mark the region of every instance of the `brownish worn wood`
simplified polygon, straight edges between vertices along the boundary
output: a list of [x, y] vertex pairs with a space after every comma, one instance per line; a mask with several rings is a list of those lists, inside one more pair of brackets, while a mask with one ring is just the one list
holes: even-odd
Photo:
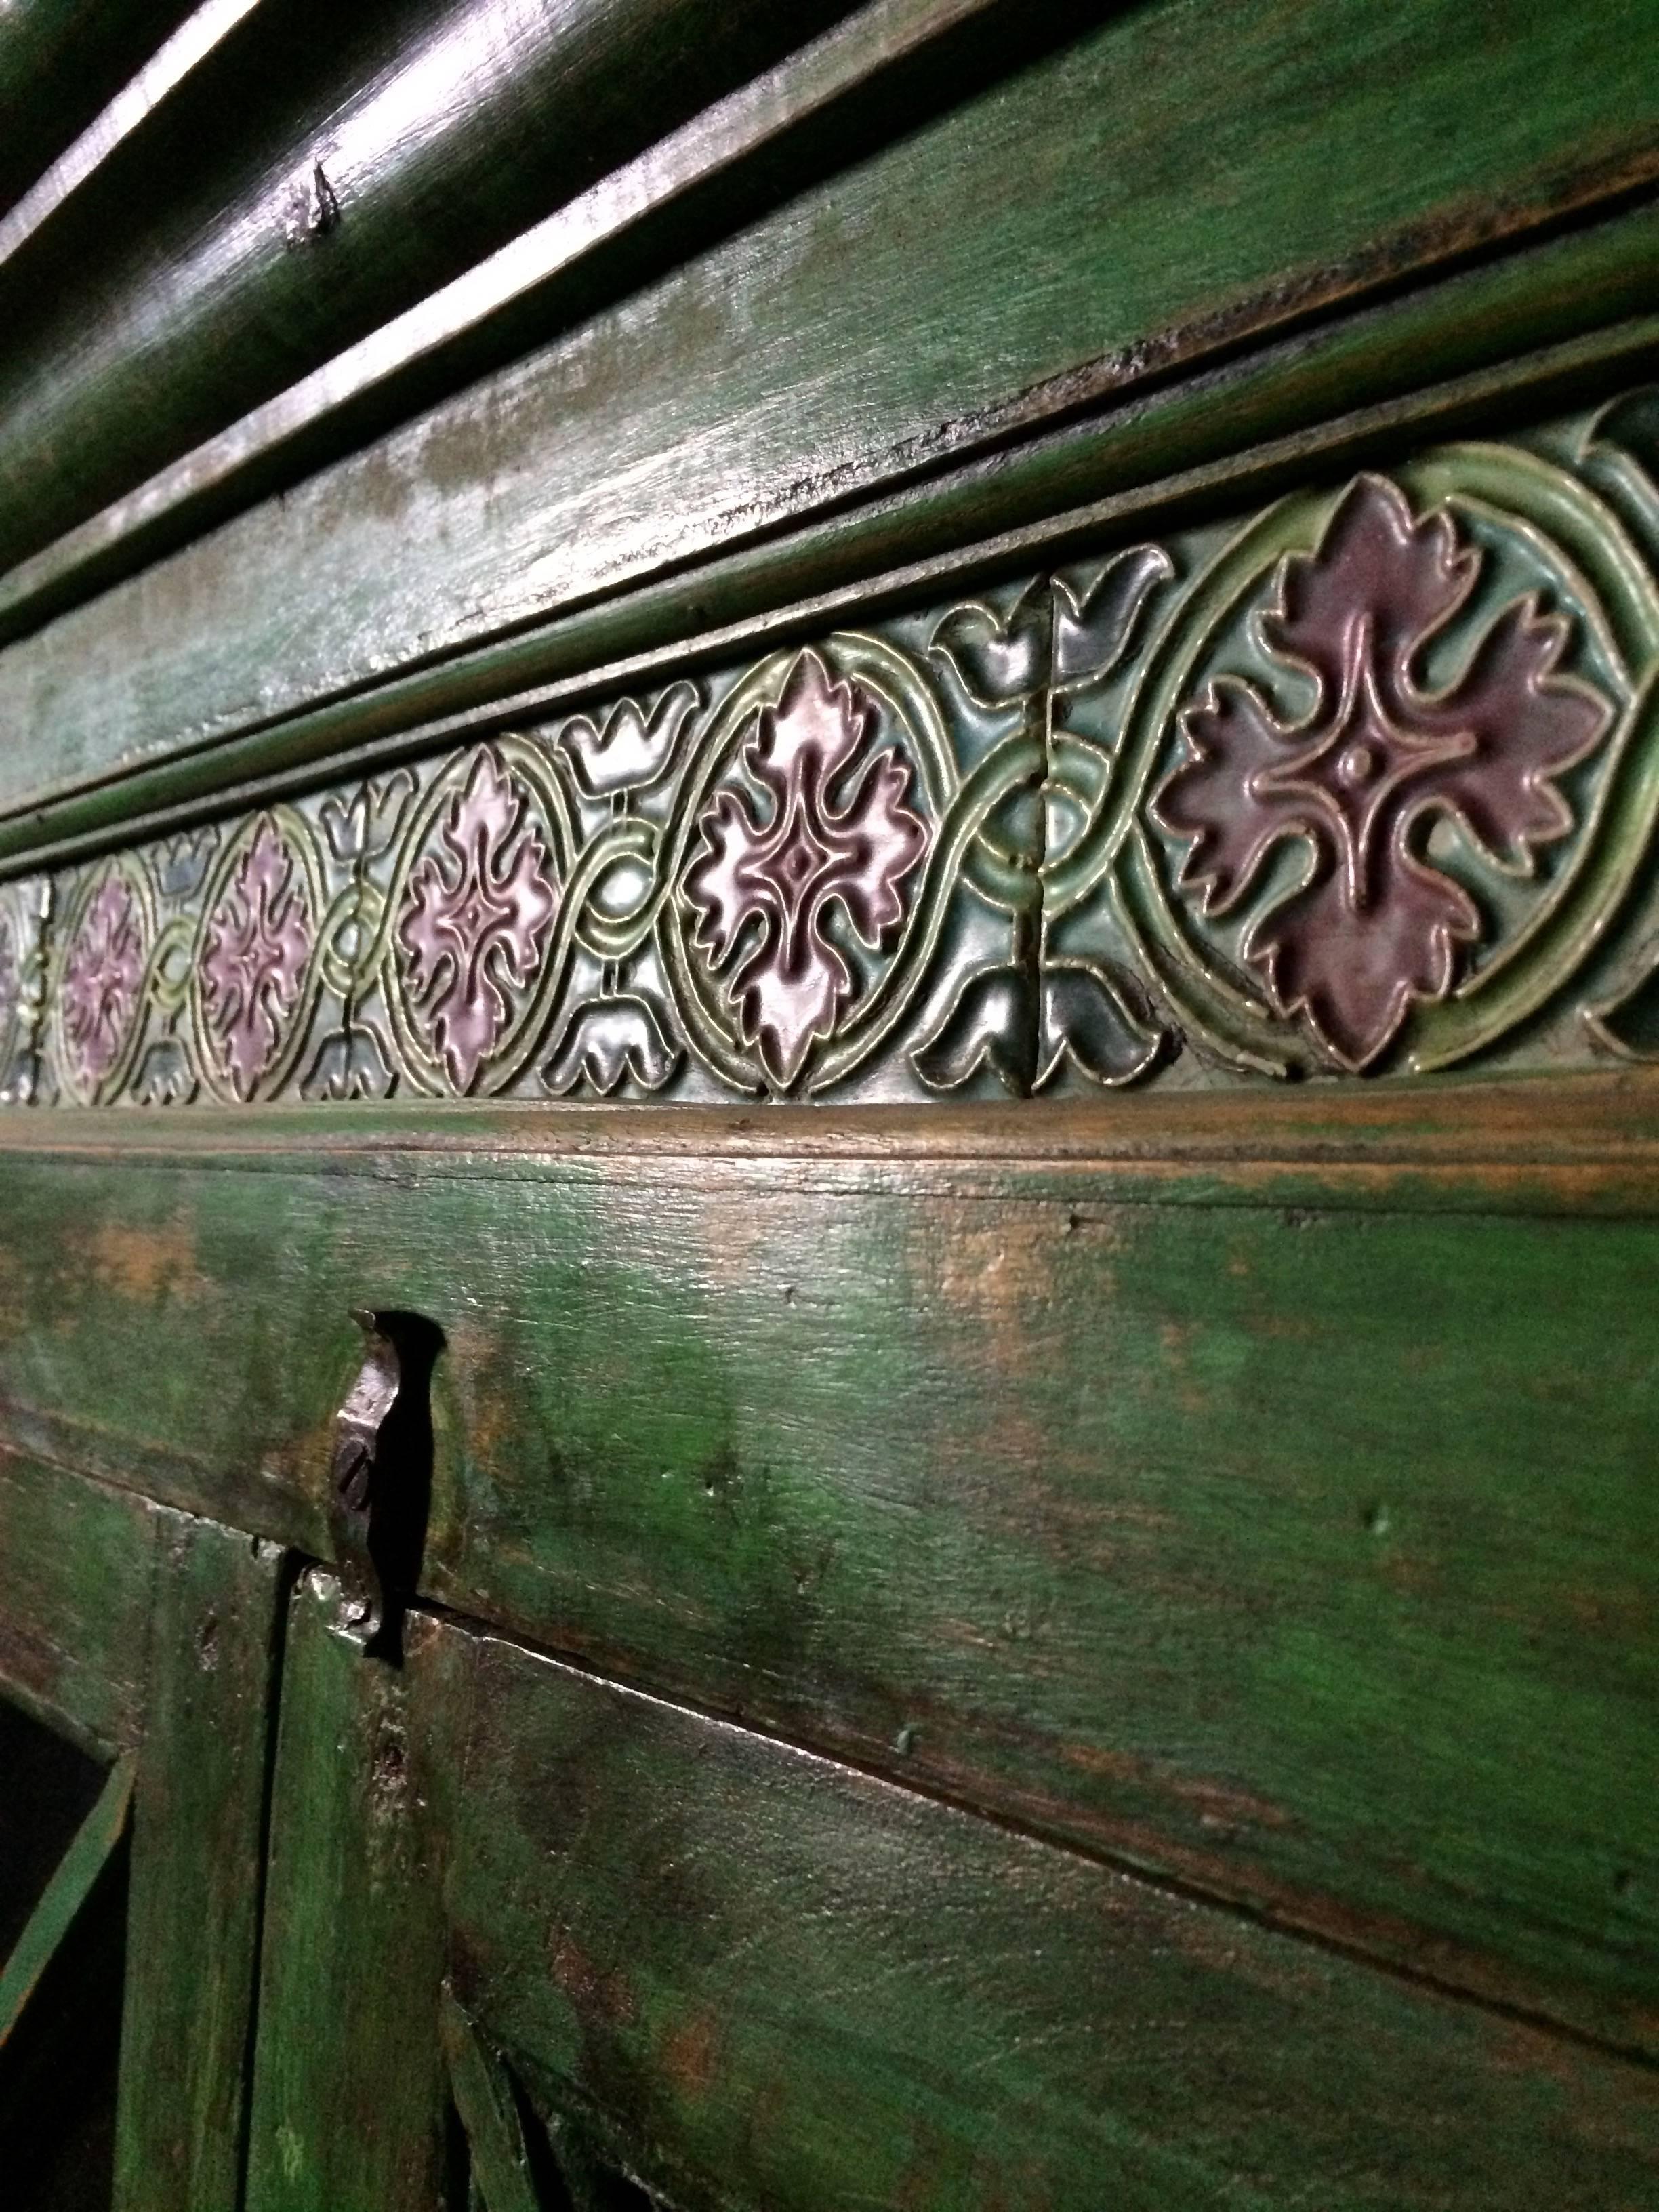
[[0, 1451], [0, 1691], [87, 1748], [103, 1754], [133, 1742], [141, 1729], [156, 1516], [144, 1503], [9, 1450]]

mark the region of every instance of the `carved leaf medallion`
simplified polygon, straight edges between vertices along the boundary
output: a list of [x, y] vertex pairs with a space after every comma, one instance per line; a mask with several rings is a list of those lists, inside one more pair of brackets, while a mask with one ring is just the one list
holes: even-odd
[[720, 789], [698, 820], [702, 847], [684, 879], [685, 895], [699, 916], [693, 941], [723, 968], [758, 925], [759, 938], [737, 967], [726, 990], [745, 1043], [757, 1048], [773, 1079], [787, 1086], [799, 1074], [813, 1041], [831, 1036], [855, 988], [847, 962], [827, 933], [830, 908], [837, 903], [862, 944], [876, 951], [905, 918], [905, 881], [920, 863], [929, 842], [927, 825], [908, 805], [911, 769], [890, 745], [866, 755], [871, 708], [847, 682], [834, 683], [819, 656], [806, 651], [794, 663], [776, 707], [763, 710], [741, 763], [767, 803], [758, 817], [746, 791]]
[[398, 937], [410, 1008], [456, 1091], [468, 1092], [514, 1019], [538, 974], [557, 910], [560, 886], [524, 783], [486, 747], [476, 755], [470, 776], [441, 818], [436, 845], [413, 870], [404, 894]]
[[83, 1090], [94, 1090], [120, 1058], [128, 1042], [138, 1008], [146, 963], [145, 929], [137, 895], [118, 867], [107, 874], [87, 905], [65, 957], [60, 994], [63, 1032], [74, 1073]]
[[273, 822], [266, 816], [242, 854], [207, 922], [200, 973], [203, 1013], [210, 1044], [238, 1097], [247, 1100], [276, 1055], [299, 998], [314, 936], [303, 871]]
[[1443, 1000], [1457, 981], [1463, 951], [1482, 937], [1482, 915], [1468, 892], [1425, 854], [1432, 818], [1449, 816], [1496, 866], [1529, 874], [1539, 850], [1571, 831], [1574, 813], [1555, 780], [1595, 750], [1611, 726], [1612, 706], [1589, 683], [1556, 672], [1568, 642], [1568, 623], [1529, 593], [1507, 605], [1474, 641], [1455, 680], [1439, 692], [1425, 689], [1418, 673], [1425, 648], [1458, 617], [1483, 562], [1443, 509], [1418, 520], [1392, 483], [1364, 477], [1346, 494], [1314, 553], [1287, 557], [1260, 631], [1270, 653], [1314, 678], [1317, 702], [1305, 719], [1286, 721], [1249, 681], [1224, 674], [1182, 714], [1185, 754], [1156, 794], [1153, 820], [1188, 845], [1176, 880], [1206, 917], [1233, 910], [1261, 883], [1269, 857], [1285, 839], [1301, 839], [1310, 855], [1303, 879], [1252, 922], [1242, 945], [1281, 1017], [1301, 1016], [1331, 1058], [1352, 1070], [1373, 1063], [1394, 1039], [1414, 1000]]

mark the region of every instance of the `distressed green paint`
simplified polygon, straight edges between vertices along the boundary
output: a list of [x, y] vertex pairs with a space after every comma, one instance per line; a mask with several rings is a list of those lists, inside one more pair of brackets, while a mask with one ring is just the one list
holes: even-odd
[[[1149, 368], [1182, 367], [1469, 252], [1504, 241], [1650, 174], [1659, 151], [1659, 56], [1640, 0], [1559, 8], [1523, 0], [1476, 12], [1444, 0], [1358, 13], [1343, 0], [1235, 9], [1218, 38], [1206, 0], [1117, 9], [1085, 38], [811, 191], [470, 392], [12, 647], [0, 659], [0, 719], [21, 734], [0, 779], [0, 805], [21, 810], [50, 792], [205, 742], [644, 578], [1041, 422], [1058, 408], [1133, 387]], [[1391, 162], [1353, 152], [1382, 143], [1410, 149]]]
[[592, 671], [624, 664], [631, 675], [666, 670], [696, 635], [714, 625], [738, 643], [855, 605], [860, 591], [883, 599], [1076, 547], [1079, 532], [1142, 527], [1210, 488], [1276, 485], [1287, 470], [1364, 453], [1382, 431], [1462, 424], [1516, 392], [1547, 393], [1640, 371], [1659, 342], [1659, 322], [1643, 316], [1659, 265], [1659, 216], [1638, 210], [1447, 277], [1335, 325], [1314, 348], [1290, 340], [1103, 416], [1037, 437], [985, 467], [969, 465], [737, 551], [722, 550], [684, 576], [642, 584], [511, 636], [466, 647], [433, 667], [393, 673], [366, 694], [296, 708], [245, 734], [125, 769], [119, 781], [66, 794], [0, 823], [0, 858], [67, 854], [107, 842], [111, 827], [157, 829], [216, 792], [297, 787], [313, 764], [342, 756], [364, 765], [445, 733], [504, 696], [536, 715], [591, 689]]
[[[520, 1121], [520, 1151], [482, 1151], [483, 1114], [410, 1120], [358, 1116], [305, 1162], [276, 1154], [52, 1163], [15, 1146], [0, 1199], [0, 1253], [33, 1319], [0, 1346], [9, 1423], [47, 1398], [76, 1407], [107, 1461], [289, 1541], [322, 1549], [328, 1425], [358, 1356], [352, 1307], [412, 1308], [446, 1332], [434, 1382], [436, 1462], [423, 1587], [432, 1597], [635, 1679], [820, 1745], [1626, 2045], [1656, 2045], [1650, 1959], [1659, 1875], [1654, 1808], [1656, 1375], [1643, 1323], [1656, 1280], [1649, 1082], [1291, 1098], [1256, 1159], [1182, 1158], [1182, 1107], [1009, 1119], [957, 1158], [927, 1136], [938, 1117], [887, 1121], [889, 1152], [808, 1114], [698, 1150], [684, 1115], [648, 1121], [669, 1150], [630, 1152], [616, 1121]], [[142, 1284], [98, 1274], [98, 1249], [165, 1253]], [[163, 1461], [170, 1435], [192, 1438], [192, 1461]], [[1595, 1161], [1625, 1192], [1595, 1199]]]
[[135, 1741], [142, 1726], [147, 1626], [151, 1599], [156, 1515], [143, 1500], [79, 1479], [14, 1449], [0, 1455], [0, 1691], [94, 1753], [106, 1757]]
[[1505, 2203], [1550, 2212], [1566, 2203], [1642, 2203], [1659, 2169], [1659, 2101], [1646, 2069], [1607, 2067], [1580, 2052], [872, 1780], [486, 1640], [477, 1655], [461, 1821], [447, 1890], [458, 1991], [544, 2106], [590, 2106], [630, 2167], [673, 2203], [743, 2208], [1041, 2205], [1059, 2212], [1316, 2203], [1330, 2209], [1486, 2206], [1500, 2155]]
[[452, 2093], [466, 2136], [473, 2186], [482, 2197], [487, 2212], [544, 2212], [531, 2171], [530, 2156], [513, 2088], [498, 2058], [486, 2045], [465, 2011], [447, 1993], [441, 2013], [441, 2033]]
[[116, 2212], [219, 2212], [235, 2203], [245, 2154], [245, 2067], [251, 2039], [263, 1888], [266, 1778], [275, 1710], [284, 1562], [276, 1547], [204, 1521], [161, 1512], [147, 1696], [131, 1862], [123, 2027], [124, 2069], [117, 2131]]
[[441, 1660], [428, 1661], [425, 1627], [412, 1623], [403, 1668], [369, 1660], [336, 1627], [338, 1588], [314, 1575], [301, 1581], [291, 1601], [271, 1814], [246, 2199], [247, 2212], [449, 2212], [444, 2203], [446, 2082], [439, 2034], [442, 1956], [440, 1902], [447, 1838], [440, 1824], [461, 1778], [459, 1763], [441, 1772], [429, 1739], [447, 1739], [453, 1703]]

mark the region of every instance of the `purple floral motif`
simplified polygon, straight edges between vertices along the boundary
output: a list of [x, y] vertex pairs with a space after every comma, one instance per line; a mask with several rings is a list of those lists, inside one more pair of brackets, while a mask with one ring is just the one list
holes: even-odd
[[145, 967], [144, 929], [137, 900], [125, 874], [116, 868], [107, 874], [86, 908], [66, 956], [61, 986], [63, 1031], [75, 1072], [83, 1089], [94, 1090], [119, 1058], [128, 1041], [137, 1009]]
[[903, 919], [906, 903], [899, 888], [921, 860], [929, 840], [926, 824], [907, 807], [910, 769], [890, 746], [868, 758], [850, 790], [837, 787], [866, 745], [871, 708], [847, 683], [833, 684], [817, 655], [805, 651], [796, 659], [777, 706], [762, 711], [742, 764], [771, 801], [766, 820], [757, 821], [744, 794], [721, 789], [698, 821], [703, 843], [684, 880], [687, 897], [700, 914], [694, 941], [723, 967], [753, 921], [761, 924], [761, 937], [726, 987], [743, 1036], [781, 1085], [793, 1083], [814, 1039], [830, 1036], [854, 987], [845, 960], [824, 933], [828, 909], [836, 901], [861, 941], [873, 951]]
[[438, 844], [410, 877], [398, 930], [410, 1004], [456, 1091], [467, 1092], [514, 1015], [516, 1001], [533, 981], [557, 908], [560, 890], [543, 836], [528, 812], [528, 795], [520, 780], [486, 748], [478, 752], [465, 789], [453, 799], [441, 823]]
[[1305, 719], [1285, 723], [1251, 684], [1224, 675], [1181, 718], [1187, 754], [1165, 780], [1152, 810], [1161, 827], [1190, 842], [1178, 878], [1207, 917], [1234, 910], [1260, 880], [1268, 856], [1285, 838], [1302, 839], [1312, 850], [1305, 878], [1251, 924], [1242, 945], [1282, 1018], [1300, 1014], [1332, 1059], [1352, 1071], [1371, 1064], [1396, 1036], [1414, 1000], [1443, 1000], [1455, 983], [1462, 951], [1482, 934], [1481, 914], [1468, 893], [1425, 857], [1428, 820], [1450, 817], [1483, 854], [1510, 872], [1531, 873], [1538, 848], [1570, 833], [1574, 813], [1553, 781], [1596, 748], [1613, 719], [1608, 703], [1589, 683], [1554, 673], [1568, 641], [1568, 623], [1528, 594], [1502, 609], [1474, 642], [1456, 679], [1438, 693], [1421, 689], [1415, 671], [1423, 652], [1468, 601], [1482, 563], [1443, 509], [1419, 521], [1391, 483], [1362, 477], [1342, 499], [1314, 553], [1284, 561], [1275, 603], [1260, 619], [1267, 650], [1315, 678], [1318, 700]]
[[314, 939], [303, 873], [271, 818], [264, 817], [207, 921], [200, 972], [202, 1005], [209, 1039], [239, 1098], [247, 1100], [276, 1055], [283, 1031], [296, 1004]]

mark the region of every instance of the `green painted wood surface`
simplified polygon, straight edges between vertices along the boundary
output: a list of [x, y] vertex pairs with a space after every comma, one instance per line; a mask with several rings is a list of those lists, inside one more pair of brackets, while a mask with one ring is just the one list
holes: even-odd
[[99, 1799], [61, 1861], [8, 1957], [0, 1966], [0, 2054], [20, 2026], [42, 1979], [85, 1911], [127, 1832], [137, 1764], [129, 1753], [116, 1761]]
[[462, 1778], [459, 1764], [443, 1765], [431, 1738], [451, 1725], [450, 1655], [433, 1649], [424, 1624], [410, 1624], [402, 1668], [370, 1660], [337, 1626], [338, 1589], [310, 1576], [295, 1591], [287, 1647], [271, 1817], [246, 2198], [248, 2212], [446, 2212], [447, 2084], [438, 2031], [443, 1965], [441, 1902], [449, 1807]]
[[447, 1992], [441, 2010], [441, 2034], [451, 2091], [467, 2142], [470, 2177], [488, 2212], [542, 2212], [523, 2123], [511, 2080], [465, 2012]]
[[1477, 12], [1438, 0], [1382, 11], [1269, 3], [1232, 11], [1220, 39], [1201, 0], [1115, 12], [1090, 38], [823, 185], [494, 380], [16, 647], [0, 659], [0, 713], [23, 737], [8, 758], [0, 802], [15, 809], [69, 776], [91, 776], [209, 739], [701, 556], [748, 534], [1006, 437], [1054, 413], [1246, 342], [1530, 228], [1646, 176], [1655, 156], [1659, 48], [1639, 0], [1560, 9], [1523, 0]]
[[[441, 1765], [464, 1769], [442, 1883], [447, 1951], [458, 2001], [505, 2055], [532, 2105], [545, 2116], [578, 2112], [615, 2160], [683, 2212], [825, 2212], [871, 2205], [1053, 2212], [1316, 2203], [1323, 2209], [1487, 2206], [1499, 2158], [1504, 2203], [1519, 2208], [1641, 2208], [1659, 2179], [1659, 2097], [1652, 2073], [1425, 1991], [823, 1759], [594, 1680], [493, 1638], [427, 1623], [404, 1674], [407, 1714], [427, 1713]], [[370, 1668], [337, 1668], [326, 1583], [301, 1596], [292, 1633], [318, 1742], [355, 1741], [385, 1697]], [[330, 1990], [295, 1975], [265, 2020], [295, 2045], [319, 2039], [334, 2019]], [[317, 1889], [335, 1878], [327, 1819], [295, 1832]]]
[[1644, 1322], [1657, 1269], [1655, 1085], [1640, 1079], [1282, 1094], [1239, 1115], [1194, 1100], [1006, 1116], [621, 1116], [344, 1115], [337, 1133], [276, 1115], [206, 1121], [202, 1144], [133, 1116], [65, 1121], [52, 1142], [11, 1126], [0, 1205], [0, 1264], [23, 1296], [0, 1348], [3, 1419], [17, 1439], [97, 1455], [99, 1470], [319, 1551], [330, 1421], [359, 1357], [351, 1307], [413, 1309], [442, 1328], [427, 1592], [620, 1673], [1202, 1887], [1439, 1979], [1652, 2051], [1659, 1840], [1656, 1822], [1654, 1366]]
[[142, 1500], [75, 1477], [24, 1455], [0, 1452], [0, 1691], [88, 1749], [105, 1755], [135, 1741], [142, 1726], [147, 1627], [151, 1596], [156, 1516]]
[[[555, 9], [501, 0], [363, 5], [347, 11], [260, 7], [0, 270], [0, 562], [9, 567], [483, 256], [842, 13], [842, 0], [798, 0], [785, 12], [752, 0], [572, 0]], [[333, 199], [325, 230], [306, 198], [319, 156]]]
[[246, 2144], [246, 2067], [252, 2036], [263, 1889], [266, 1786], [285, 1589], [283, 1555], [273, 1547], [204, 1521], [161, 1514], [147, 1692], [131, 1858], [122, 2044], [125, 2055], [116, 2142], [116, 2212], [226, 2212], [237, 2203]]
[[[988, 575], [1097, 547], [1105, 535], [1156, 530], [1202, 501], [1267, 493], [1324, 468], [1365, 465], [1401, 438], [1490, 431], [1496, 410], [1539, 407], [1646, 372], [1659, 349], [1659, 319], [1645, 314], [1659, 267], [1659, 215], [1638, 208], [1384, 301], [1306, 339], [1292, 338], [995, 454], [700, 560], [687, 574], [672, 573], [346, 694], [247, 722], [246, 699], [202, 750], [137, 749], [118, 781], [84, 787], [78, 730], [59, 724], [52, 767], [58, 795], [0, 819], [0, 861], [70, 854], [198, 817], [204, 796], [301, 788], [331, 760], [364, 768], [460, 735], [470, 723], [535, 720], [608, 686], [650, 684], [703, 652], [733, 653], [907, 599], [969, 587]], [[161, 600], [115, 593], [82, 637], [100, 662], [119, 647], [99, 630], [108, 618], [138, 658], [169, 629], [170, 568], [155, 581]], [[179, 718], [195, 711], [163, 668], [151, 702]], [[0, 582], [0, 635], [9, 586]]]

